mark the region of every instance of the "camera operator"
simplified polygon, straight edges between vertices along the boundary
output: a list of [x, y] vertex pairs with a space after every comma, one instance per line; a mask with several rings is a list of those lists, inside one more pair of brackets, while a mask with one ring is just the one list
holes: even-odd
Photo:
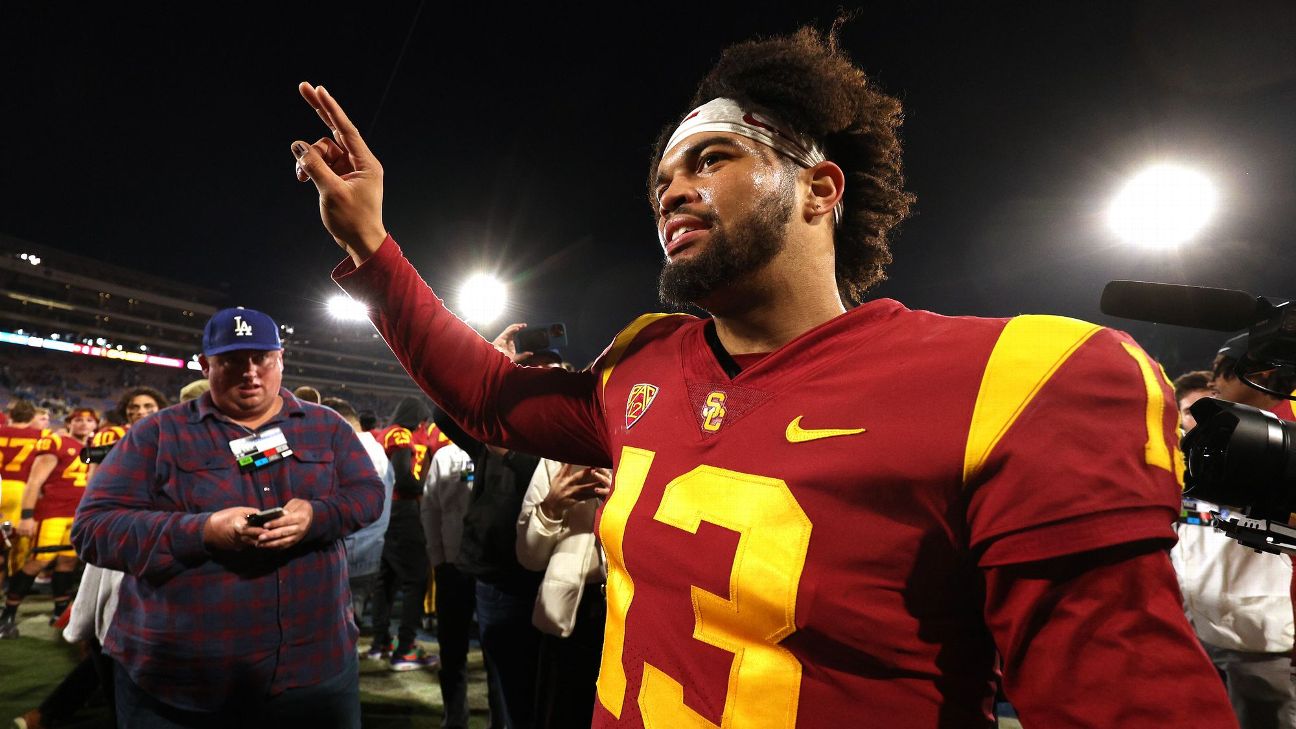
[[[1289, 556], [1256, 551], [1241, 545], [1208, 523], [1177, 525], [1180, 540], [1171, 551], [1188, 615], [1205, 649], [1226, 680], [1231, 701], [1242, 729], [1296, 728], [1296, 694], [1290, 674], [1293, 644], [1292, 563]], [[1269, 411], [1285, 420], [1295, 420], [1291, 401], [1274, 397], [1246, 385], [1234, 373], [1234, 367], [1247, 350], [1248, 337], [1244, 334], [1226, 341], [1213, 362], [1209, 386], [1219, 398]], [[1258, 383], [1275, 390], [1291, 392], [1296, 385], [1296, 378], [1273, 371], [1254, 376]], [[1192, 394], [1186, 392], [1180, 399], [1181, 404]]]

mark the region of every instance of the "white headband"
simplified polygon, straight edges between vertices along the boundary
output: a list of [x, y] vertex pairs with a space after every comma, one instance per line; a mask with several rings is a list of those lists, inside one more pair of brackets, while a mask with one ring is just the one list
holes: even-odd
[[[826, 159], [824, 153], [814, 141], [794, 132], [790, 128], [765, 114], [744, 109], [733, 99], [717, 98], [698, 107], [688, 114], [672, 134], [665, 148], [665, 152], [669, 152], [682, 140], [692, 135], [703, 132], [727, 132], [737, 134], [759, 142], [786, 156], [805, 168], [813, 167]], [[844, 205], [840, 199], [834, 209], [834, 222], [840, 224]]]

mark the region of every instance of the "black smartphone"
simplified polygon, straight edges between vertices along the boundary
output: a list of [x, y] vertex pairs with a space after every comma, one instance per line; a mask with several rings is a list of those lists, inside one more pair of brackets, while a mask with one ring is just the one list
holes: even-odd
[[567, 346], [567, 338], [565, 324], [561, 323], [553, 323], [545, 325], [529, 326], [515, 334], [514, 344], [517, 352], [535, 352], [552, 348]]
[[284, 515], [284, 509], [281, 507], [273, 507], [275, 508], [266, 509], [250, 515], [246, 517], [248, 526], [257, 527], [262, 527], [267, 523], [276, 519]]

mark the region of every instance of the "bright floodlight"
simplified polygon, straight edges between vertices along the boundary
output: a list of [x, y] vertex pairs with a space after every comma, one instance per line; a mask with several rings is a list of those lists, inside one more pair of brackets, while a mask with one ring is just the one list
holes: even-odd
[[1127, 182], [1112, 202], [1109, 212], [1109, 223], [1118, 236], [1128, 242], [1151, 247], [1171, 247], [1189, 240], [1208, 222], [1215, 209], [1217, 194], [1209, 179], [1197, 171], [1171, 164], [1158, 164], [1144, 170]]
[[461, 314], [467, 321], [478, 324], [490, 324], [502, 314], [507, 296], [505, 285], [490, 274], [476, 274], [467, 279], [462, 286], [459, 293], [458, 306]]
[[330, 315], [339, 320], [357, 321], [368, 319], [367, 309], [363, 304], [343, 294], [339, 294], [332, 297], [327, 304]]

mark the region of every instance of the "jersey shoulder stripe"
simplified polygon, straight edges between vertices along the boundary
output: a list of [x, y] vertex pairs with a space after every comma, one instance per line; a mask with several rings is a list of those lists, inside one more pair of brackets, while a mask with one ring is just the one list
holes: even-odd
[[963, 480], [965, 486], [976, 476], [995, 447], [1038, 393], [1060, 367], [1087, 341], [1102, 328], [1098, 325], [1065, 317], [1038, 315], [1023, 315], [1011, 319], [1000, 334], [985, 367], [976, 399], [964, 457]]
[[600, 360], [599, 366], [600, 372], [600, 396], [604, 393], [608, 382], [614, 369], [623, 357], [633, 341], [643, 330], [653, 323], [668, 317], [682, 317], [688, 319], [692, 319], [691, 315], [683, 314], [661, 313], [642, 314], [616, 335], [606, 354]]
[[101, 430], [94, 435], [92, 441], [92, 445], [96, 447], [113, 444], [125, 436], [125, 429], [120, 426], [111, 426], [111, 427]]

